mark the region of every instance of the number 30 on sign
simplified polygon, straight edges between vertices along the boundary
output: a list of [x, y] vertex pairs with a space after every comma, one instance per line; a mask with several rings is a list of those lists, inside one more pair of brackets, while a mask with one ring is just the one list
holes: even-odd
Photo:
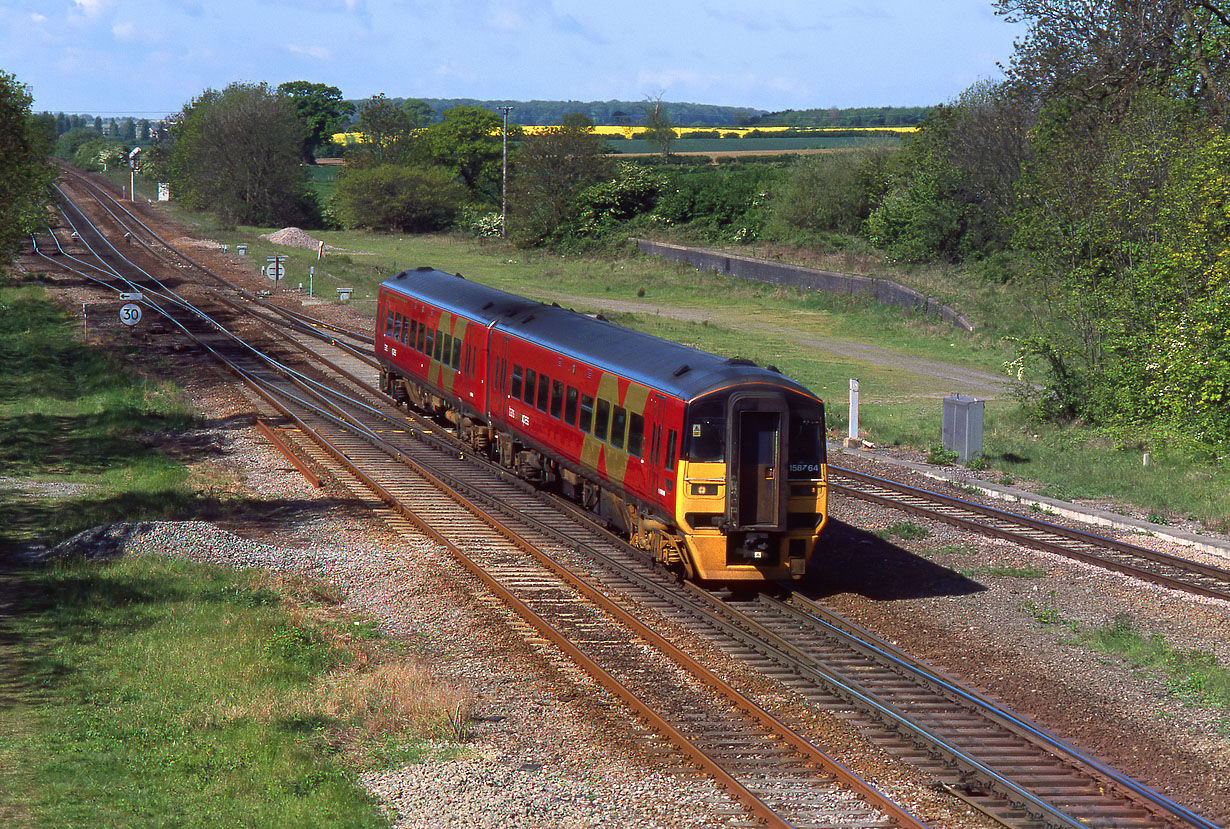
[[124, 305], [120, 310], [120, 321], [124, 324], [130, 326], [136, 325], [140, 321], [142, 314], [140, 305], [130, 303]]

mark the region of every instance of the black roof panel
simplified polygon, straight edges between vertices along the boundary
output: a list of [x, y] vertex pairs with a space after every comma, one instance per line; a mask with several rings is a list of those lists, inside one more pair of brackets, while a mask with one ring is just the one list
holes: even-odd
[[538, 344], [582, 362], [595, 365], [686, 401], [733, 383], [762, 383], [791, 389], [812, 396], [803, 386], [776, 372], [752, 365], [745, 361], [731, 360], [554, 305], [547, 305], [430, 268], [402, 272], [383, 283], [382, 289], [417, 298], [486, 326], [495, 321], [494, 328]]

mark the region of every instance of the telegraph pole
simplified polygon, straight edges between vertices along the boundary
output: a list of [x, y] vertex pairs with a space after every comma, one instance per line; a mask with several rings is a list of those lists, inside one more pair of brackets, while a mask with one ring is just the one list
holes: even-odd
[[507, 180], [507, 146], [508, 124], [508, 113], [516, 107], [507, 105], [497, 107], [503, 112], [503, 151], [502, 174], [502, 186], [501, 190], [502, 202], [501, 236], [506, 238], [507, 214], [507, 198], [506, 194]]

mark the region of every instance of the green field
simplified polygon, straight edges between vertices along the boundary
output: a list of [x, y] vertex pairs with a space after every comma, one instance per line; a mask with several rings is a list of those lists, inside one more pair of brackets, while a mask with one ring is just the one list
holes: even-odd
[[[824, 137], [820, 136], [776, 138], [772, 137], [738, 138], [680, 138], [671, 142], [671, 153], [698, 153], [795, 152], [805, 150], [836, 149], [850, 149], [873, 146], [899, 147], [903, 143], [900, 134], [889, 132], [878, 132], [860, 136]], [[623, 154], [652, 154], [660, 152], [660, 148], [651, 142], [639, 139], [609, 139], [606, 144], [613, 152]]]

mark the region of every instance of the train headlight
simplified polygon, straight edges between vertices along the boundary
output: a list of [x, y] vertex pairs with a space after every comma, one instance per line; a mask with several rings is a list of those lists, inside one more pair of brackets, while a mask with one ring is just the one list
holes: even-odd
[[720, 485], [715, 483], [693, 483], [691, 486], [691, 496], [712, 497], [720, 495]]

